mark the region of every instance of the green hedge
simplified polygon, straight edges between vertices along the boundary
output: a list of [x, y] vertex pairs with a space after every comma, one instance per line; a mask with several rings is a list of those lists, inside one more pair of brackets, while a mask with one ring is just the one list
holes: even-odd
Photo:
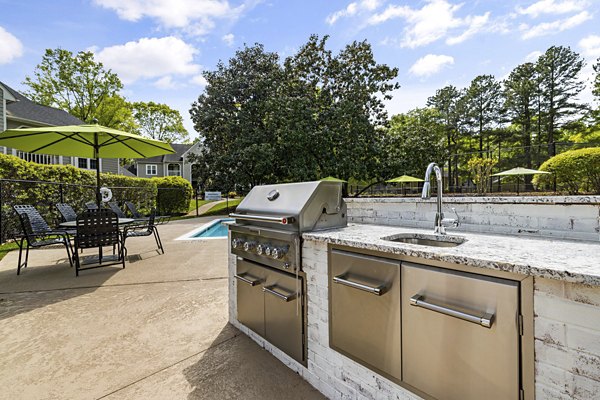
[[193, 189], [190, 182], [181, 177], [172, 176], [170, 177], [159, 177], [150, 179], [156, 184], [158, 189], [157, 202], [157, 210], [160, 215], [187, 214], [189, 210], [190, 201], [193, 194]]
[[553, 173], [534, 176], [533, 183], [542, 188], [552, 188], [555, 178], [557, 191], [566, 192], [569, 194], [588, 193], [600, 194], [600, 147], [594, 147], [568, 151], [555, 156], [546, 161], [540, 166], [540, 170]]
[[[62, 200], [70, 204], [79, 212], [83, 210], [85, 202], [95, 200], [96, 175], [94, 171], [83, 170], [73, 166], [45, 165], [27, 162], [13, 156], [0, 154], [0, 178], [24, 181], [36, 181], [30, 182], [2, 181], [1, 186], [2, 216], [1, 233], [4, 240], [14, 232], [20, 231], [17, 220], [12, 209], [13, 204], [30, 204], [35, 206], [50, 224], [59, 222], [59, 216], [54, 205]], [[157, 188], [156, 184], [153, 180], [141, 178], [135, 178], [103, 173], [101, 177], [101, 185], [111, 188], [114, 200], [119, 202], [128, 201], [134, 202], [142, 212], [148, 212], [156, 206]]]

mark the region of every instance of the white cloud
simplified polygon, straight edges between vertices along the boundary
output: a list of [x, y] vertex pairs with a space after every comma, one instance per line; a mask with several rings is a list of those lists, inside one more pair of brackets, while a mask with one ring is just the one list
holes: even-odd
[[155, 81], [154, 84], [157, 88], [165, 90], [169, 89], [173, 89], [177, 87], [175, 83], [170, 75], [167, 75]]
[[191, 79], [191, 83], [192, 83], [201, 87], [205, 87], [208, 83], [206, 79], [205, 79], [203, 75], [196, 75]]
[[23, 47], [21, 41], [16, 37], [10, 33], [0, 26], [0, 64], [7, 64], [11, 62], [15, 59], [21, 56], [23, 52]]
[[582, 51], [585, 56], [595, 59], [600, 57], [600, 36], [596, 35], [590, 35], [580, 40], [578, 44]]
[[231, 7], [227, 0], [94, 0], [94, 2], [102, 7], [115, 11], [120, 18], [129, 21], [137, 21], [145, 17], [157, 20], [160, 25], [167, 28], [184, 29], [191, 34], [200, 35], [206, 34], [215, 27], [215, 20], [222, 19], [236, 20], [250, 5], [244, 4], [237, 7]]
[[536, 62], [541, 55], [543, 54], [541, 51], [535, 50], [526, 55], [526, 56], [524, 60], [526, 62]]
[[476, 16], [469, 16], [465, 18], [465, 21], [468, 25], [467, 29], [461, 34], [457, 36], [450, 37], [446, 40], [446, 44], [451, 45], [462, 43], [464, 41], [473, 36], [484, 28], [488, 23], [490, 12], [486, 12], [484, 15]]
[[521, 7], [516, 8], [517, 13], [535, 18], [543, 14], [563, 14], [582, 11], [587, 7], [589, 1], [575, 0], [540, 0], [525, 8]]
[[116, 72], [124, 83], [131, 83], [139, 79], [150, 78], [160, 78], [169, 75], [192, 75], [200, 72], [200, 65], [194, 63], [193, 59], [197, 51], [194, 47], [175, 37], [169, 36], [161, 38], [143, 38], [137, 41], [109, 47], [103, 49], [96, 54], [96, 58], [109, 68]]
[[331, 14], [326, 18], [326, 22], [331, 25], [335, 24], [340, 18], [349, 17], [353, 16], [363, 11], [373, 11], [381, 5], [381, 0], [359, 0], [361, 1], [352, 2], [345, 8], [337, 11]]
[[570, 17], [549, 22], [540, 23], [531, 27], [526, 24], [522, 24], [519, 28], [522, 32], [522, 39], [529, 39], [565, 31], [581, 24], [592, 18], [591, 14], [586, 11], [583, 11]]
[[447, 44], [457, 44], [472, 36], [484, 28], [489, 18], [489, 13], [479, 16], [467, 16], [463, 18], [456, 17], [455, 14], [464, 4], [452, 4], [445, 0], [429, 0], [421, 9], [415, 9], [408, 6], [390, 5], [382, 12], [371, 16], [366, 23], [370, 25], [377, 25], [396, 18], [402, 18], [407, 22], [400, 45], [402, 47], [414, 48], [431, 43], [447, 35], [449, 31], [458, 28], [467, 27], [462, 34], [447, 39]]
[[234, 42], [235, 38], [234, 34], [230, 33], [225, 35], [220, 38], [225, 42], [227, 46], [232, 46]]
[[432, 75], [441, 71], [445, 66], [454, 64], [454, 58], [450, 56], [444, 55], [439, 55], [429, 54], [417, 60], [410, 68], [409, 72], [415, 76], [424, 77]]

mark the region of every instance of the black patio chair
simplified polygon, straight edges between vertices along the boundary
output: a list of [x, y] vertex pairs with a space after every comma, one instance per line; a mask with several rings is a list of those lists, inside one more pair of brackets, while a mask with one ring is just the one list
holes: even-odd
[[73, 208], [69, 204], [63, 203], [59, 203], [55, 205], [57, 209], [61, 215], [65, 223], [66, 222], [75, 221], [77, 217], [77, 215]]
[[[29, 250], [31, 248], [38, 248], [51, 245], [61, 244], [65, 246], [70, 265], [73, 266], [72, 253], [69, 237], [66, 231], [52, 229], [37, 210], [32, 205], [14, 205], [13, 207], [19, 218], [22, 231], [22, 236], [16, 239], [19, 247], [19, 257], [18, 262], [17, 275], [20, 275], [20, 270], [27, 267]], [[25, 245], [25, 259], [22, 263], [22, 254]]]
[[97, 210], [98, 208], [98, 207], [97, 203], [93, 201], [88, 201], [90, 202], [86, 202], [85, 205], [88, 211], [89, 210]]
[[119, 206], [117, 202], [109, 202], [107, 203], [110, 209], [116, 214], [118, 218], [127, 218], [125, 214], [121, 208]]
[[[123, 243], [124, 247], [125, 247], [126, 239], [133, 237], [143, 237], [147, 236], [154, 235], [155, 240], [159, 250], [164, 254], [164, 249], [155, 223], [156, 217], [156, 210], [154, 209], [151, 213], [147, 220], [143, 223], [138, 224], [126, 227], [123, 233]], [[127, 255], [127, 249], [125, 248], [125, 255]]]
[[[114, 212], [108, 209], [101, 209], [99, 210], [87, 210], [77, 217], [77, 234], [74, 241], [75, 243], [74, 258], [76, 270], [76, 276], [79, 276], [79, 271], [121, 264], [125, 269], [125, 254], [123, 236], [119, 229], [118, 218]], [[99, 257], [98, 263], [91, 266], [83, 267], [77, 250], [83, 249], [98, 248], [100, 252], [103, 246], [112, 246], [117, 248], [117, 257], [111, 256], [106, 257], [110, 262], [103, 262], [104, 258]]]

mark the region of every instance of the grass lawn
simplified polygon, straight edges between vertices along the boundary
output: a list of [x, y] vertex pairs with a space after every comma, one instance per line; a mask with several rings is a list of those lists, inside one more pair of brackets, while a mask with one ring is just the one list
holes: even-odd
[[[197, 210], [196, 209], [196, 202], [193, 198], [190, 202], [189, 207], [189, 212]], [[198, 200], [198, 207], [213, 201], [214, 200]]]
[[236, 206], [241, 202], [242, 198], [237, 198], [235, 199], [229, 199], [229, 211], [226, 210], [227, 206], [227, 202], [223, 202], [218, 204], [205, 213], [200, 215], [202, 216], [206, 216], [219, 215], [228, 214], [229, 212], [233, 212]]
[[0, 245], [0, 261], [9, 251], [13, 250], [18, 249], [18, 246], [16, 242], [10, 242], [8, 243], [7, 243]]

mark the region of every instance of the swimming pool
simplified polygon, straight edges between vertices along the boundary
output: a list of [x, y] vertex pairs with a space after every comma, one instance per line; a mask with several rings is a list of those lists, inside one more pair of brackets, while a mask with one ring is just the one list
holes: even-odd
[[228, 232], [227, 223], [235, 220], [231, 218], [223, 218], [214, 220], [197, 228], [178, 238], [175, 240], [195, 240], [218, 239], [227, 238]]

